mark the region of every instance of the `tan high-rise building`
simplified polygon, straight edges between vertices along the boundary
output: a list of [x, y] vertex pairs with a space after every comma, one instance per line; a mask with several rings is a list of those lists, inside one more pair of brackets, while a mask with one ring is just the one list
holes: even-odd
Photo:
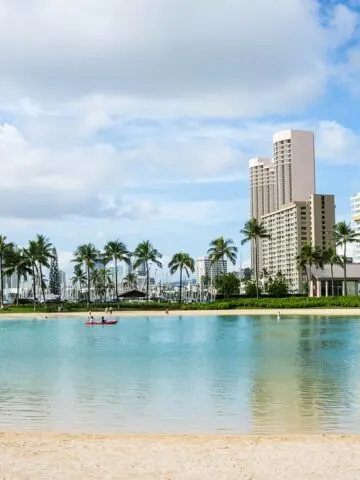
[[260, 218], [264, 215], [271, 212], [274, 207], [274, 172], [273, 163], [270, 158], [254, 158], [249, 161], [250, 185], [250, 210], [251, 218]]
[[334, 195], [330, 195], [312, 194], [309, 199], [311, 230], [311, 243], [324, 249], [331, 247], [336, 248], [333, 233], [333, 228], [335, 224], [335, 199]]
[[[301, 290], [302, 279], [296, 263], [296, 258], [305, 242], [325, 248], [334, 245], [331, 233], [335, 220], [335, 207], [333, 195], [321, 195], [315, 193], [315, 171], [314, 134], [308, 131], [292, 130], [286, 130], [273, 135], [273, 156], [272, 160], [265, 158], [254, 158], [249, 161], [250, 187], [250, 212], [251, 218], [256, 218], [263, 223], [267, 232], [271, 238], [259, 241], [258, 264], [258, 271], [265, 269], [272, 278], [280, 271], [287, 279], [291, 291], [296, 292]], [[252, 246], [251, 253], [251, 259], [253, 272], [255, 259]]]
[[314, 136], [313, 132], [296, 130], [287, 130], [276, 133], [273, 137], [273, 154], [274, 176], [274, 209], [277, 210], [282, 206], [294, 201], [303, 201], [316, 191], [315, 186], [315, 165], [314, 142]]
[[270, 277], [274, 278], [278, 272], [282, 273], [288, 282], [289, 290], [294, 292], [299, 291], [301, 283], [301, 276], [297, 266], [296, 257], [301, 249], [301, 245], [310, 240], [310, 220], [308, 204], [305, 202], [293, 202], [282, 208], [262, 217], [262, 221], [267, 232], [271, 238], [262, 240], [261, 244], [262, 256], [262, 268], [266, 269]]
[[273, 278], [279, 271], [284, 275], [288, 283], [290, 291], [294, 293], [301, 292], [302, 282], [302, 275], [297, 266], [296, 258], [300, 251], [303, 244], [310, 243], [324, 249], [335, 245], [331, 234], [335, 221], [335, 207], [333, 195], [312, 194], [306, 201], [292, 202], [278, 210], [262, 217], [262, 221], [271, 239], [264, 239], [261, 243], [262, 257], [262, 268], [265, 268], [269, 275]]

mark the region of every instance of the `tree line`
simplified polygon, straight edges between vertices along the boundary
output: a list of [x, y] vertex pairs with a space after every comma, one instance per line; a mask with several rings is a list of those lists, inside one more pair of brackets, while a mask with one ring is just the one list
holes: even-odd
[[[86, 243], [78, 246], [73, 255], [74, 268], [72, 279], [72, 284], [82, 290], [85, 286], [87, 300], [89, 304], [92, 285], [99, 294], [103, 294], [106, 301], [106, 291], [114, 286], [107, 266], [110, 262], [114, 262], [115, 278], [115, 294], [117, 301], [119, 298], [118, 285], [118, 266], [122, 262], [129, 267], [129, 272], [125, 279], [127, 287], [136, 287], [136, 278], [133, 271], [142, 265], [145, 269], [146, 281], [146, 299], [149, 300], [150, 271], [151, 263], [162, 268], [161, 259], [162, 255], [152, 244], [149, 240], [145, 240], [138, 244], [134, 251], [130, 251], [124, 242], [117, 239], [107, 243], [101, 251], [92, 243]], [[46, 290], [48, 286], [51, 294], [60, 296], [60, 275], [56, 249], [47, 236], [38, 234], [34, 240], [30, 240], [28, 246], [24, 248], [17, 247], [14, 243], [8, 241], [6, 236], [0, 235], [0, 305], [4, 303], [4, 278], [16, 274], [17, 288], [16, 301], [19, 302], [20, 281], [32, 278], [32, 295], [35, 307], [39, 290], [46, 306]], [[187, 252], [176, 252], [168, 264], [169, 271], [172, 275], [179, 271], [180, 278], [179, 301], [182, 302], [182, 289], [184, 276], [189, 277], [195, 270], [195, 261]], [[218, 261], [229, 257], [234, 264], [236, 260], [236, 248], [232, 246], [232, 241], [220, 237], [211, 242], [209, 250], [211, 261]], [[47, 285], [44, 273], [45, 269], [49, 270], [49, 281]]]
[[[97, 249], [93, 243], [79, 245], [73, 255], [74, 269], [72, 283], [82, 289], [86, 287], [87, 302], [90, 303], [91, 286], [97, 286], [97, 292], [105, 291], [113, 284], [107, 265], [114, 261], [115, 277], [115, 297], [119, 300], [118, 283], [118, 265], [122, 262], [129, 266], [129, 272], [125, 280], [129, 287], [136, 285], [133, 271], [141, 265], [145, 266], [146, 284], [146, 299], [149, 300], [150, 271], [151, 263], [162, 269], [161, 254], [148, 239], [140, 242], [134, 250], [130, 251], [124, 242], [117, 239], [107, 243], [102, 250]], [[22, 249], [7, 241], [7, 236], [0, 235], [0, 304], [4, 302], [4, 277], [15, 274], [17, 279], [17, 303], [19, 299], [19, 288], [21, 280], [32, 277], [32, 294], [35, 306], [38, 290], [40, 290], [43, 301], [46, 306], [46, 287], [53, 295], [60, 295], [60, 276], [56, 248], [45, 235], [37, 234], [35, 239], [29, 241], [28, 246]], [[296, 259], [298, 267], [304, 272], [310, 286], [312, 266], [321, 267], [325, 264], [329, 264], [331, 269], [333, 287], [334, 287], [333, 268], [335, 264], [342, 265], [344, 273], [345, 295], [347, 295], [346, 274], [346, 253], [348, 244], [360, 241], [359, 235], [344, 220], [334, 225], [332, 233], [335, 245], [343, 247], [343, 256], [339, 256], [334, 248], [330, 247], [325, 250], [307, 243], [303, 245]], [[252, 241], [254, 256], [254, 275], [256, 294], [259, 298], [259, 274], [258, 269], [259, 239], [270, 238], [263, 223], [254, 218], [245, 223], [240, 232], [242, 236], [241, 245]], [[226, 259], [235, 266], [238, 250], [233, 240], [220, 236], [210, 242], [207, 253], [212, 264], [224, 264]], [[195, 261], [187, 252], [177, 252], [173, 256], [167, 266], [172, 275], [178, 272], [180, 277], [179, 290], [179, 302], [182, 302], [182, 291], [184, 275], [188, 277], [195, 271]], [[223, 297], [227, 297], [226, 275], [222, 275], [223, 287]], [[49, 281], [47, 286], [43, 269], [49, 269]]]

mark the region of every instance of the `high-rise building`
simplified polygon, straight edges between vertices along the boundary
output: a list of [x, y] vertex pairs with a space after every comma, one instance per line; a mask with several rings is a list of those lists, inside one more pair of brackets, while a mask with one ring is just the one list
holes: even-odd
[[324, 249], [335, 245], [331, 234], [335, 220], [334, 195], [328, 195], [312, 194], [307, 201], [289, 203], [280, 209], [262, 217], [262, 221], [266, 230], [270, 237], [261, 241], [262, 259], [262, 268], [266, 270], [270, 276], [274, 277], [279, 271], [283, 274], [287, 281], [290, 289], [293, 293], [301, 291], [302, 275], [297, 266], [296, 258], [300, 251], [303, 244], [310, 243]]
[[286, 130], [276, 133], [273, 137], [273, 155], [274, 177], [274, 210], [278, 210], [282, 206], [294, 201], [303, 201], [316, 191], [315, 186], [315, 167], [314, 136], [313, 132], [296, 130]]
[[[335, 211], [334, 196], [315, 194], [315, 169], [314, 134], [308, 131], [292, 130], [286, 130], [273, 135], [273, 157], [271, 161], [265, 158], [257, 158], [249, 160], [250, 190], [250, 217], [262, 221], [270, 239], [259, 240], [258, 257], [258, 273], [265, 269], [270, 276], [275, 276], [279, 271], [283, 274], [289, 283], [290, 289], [294, 292], [301, 290], [302, 279], [296, 263], [296, 258], [300, 251], [302, 245], [307, 242], [325, 249], [329, 246], [334, 246], [331, 233], [335, 220]], [[251, 254], [251, 263], [253, 272], [255, 265], [254, 251], [252, 245]]]
[[[359, 236], [360, 239], [360, 192], [351, 197], [351, 212], [352, 220], [354, 223], [354, 229]], [[360, 242], [355, 242], [353, 245], [354, 249], [353, 250], [353, 262], [356, 263], [360, 263]]]
[[250, 204], [251, 218], [260, 218], [264, 215], [273, 211], [274, 203], [273, 205], [274, 193], [274, 170], [272, 160], [268, 158], [254, 158], [249, 161], [250, 183]]
[[207, 277], [214, 278], [219, 275], [222, 275], [223, 273], [227, 273], [227, 260], [222, 261], [222, 260], [217, 261], [212, 263], [209, 257], [197, 257], [195, 263], [195, 268], [196, 280], [199, 285], [203, 277]]
[[139, 265], [135, 270], [138, 276], [146, 276], [146, 265], [145, 261], [144, 261], [139, 264]]
[[334, 195], [312, 194], [309, 198], [309, 203], [311, 235], [310, 239], [311, 243], [324, 249], [331, 247], [336, 248], [333, 233], [333, 228], [335, 224], [335, 199]]

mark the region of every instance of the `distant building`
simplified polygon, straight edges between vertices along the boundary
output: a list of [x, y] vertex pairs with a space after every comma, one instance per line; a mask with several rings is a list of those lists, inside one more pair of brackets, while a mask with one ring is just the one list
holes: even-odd
[[209, 257], [197, 257], [195, 263], [195, 268], [196, 280], [199, 285], [202, 278], [205, 277], [215, 278], [217, 276], [227, 272], [227, 260], [222, 261], [222, 260], [212, 263]]
[[143, 277], [141, 276], [146, 276], [146, 264], [145, 262], [141, 262], [137, 268], [133, 270], [138, 274], [136, 275]]

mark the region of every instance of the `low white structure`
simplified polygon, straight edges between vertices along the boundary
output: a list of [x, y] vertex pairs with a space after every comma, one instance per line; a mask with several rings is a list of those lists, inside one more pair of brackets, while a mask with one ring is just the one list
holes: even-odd
[[[311, 273], [313, 288], [313, 296], [321, 297], [322, 296], [343, 296], [345, 291], [344, 286], [344, 271], [342, 266], [338, 265], [333, 265], [334, 292], [332, 290], [332, 281], [331, 266], [327, 264], [328, 265], [324, 265], [323, 269], [312, 267]], [[360, 263], [350, 263], [346, 265], [347, 279], [347, 294], [356, 296], [360, 295]]]

